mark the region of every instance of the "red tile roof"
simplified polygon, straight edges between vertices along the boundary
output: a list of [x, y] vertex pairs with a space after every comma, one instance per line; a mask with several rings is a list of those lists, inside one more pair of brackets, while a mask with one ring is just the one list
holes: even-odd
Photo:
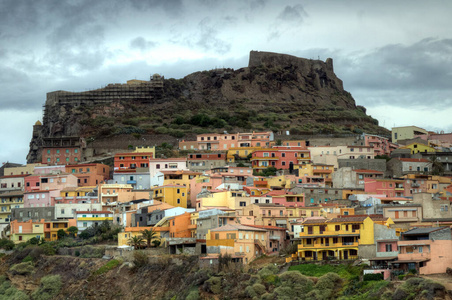
[[355, 170], [353, 170], [357, 173], [366, 173], [379, 174], [383, 174], [383, 172], [374, 170], [373, 170], [357, 169]]
[[430, 161], [426, 159], [422, 159], [410, 158], [399, 158], [397, 159], [403, 162], [424, 162], [429, 163]]

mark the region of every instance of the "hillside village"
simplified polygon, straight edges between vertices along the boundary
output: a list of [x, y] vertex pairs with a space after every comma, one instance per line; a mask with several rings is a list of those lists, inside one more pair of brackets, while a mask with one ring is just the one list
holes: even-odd
[[[164, 155], [161, 150], [168, 146], [126, 148], [114, 154], [113, 165], [83, 161], [79, 142], [66, 138], [43, 146], [41, 162], [23, 165], [6, 162], [0, 169], [0, 222], [2, 237], [18, 244], [33, 240], [55, 241], [62, 235], [76, 232], [79, 237], [88, 229], [107, 223], [121, 226], [114, 249], [118, 253], [155, 246], [170, 254], [183, 254], [199, 257], [199, 263], [206, 266], [219, 265], [222, 256], [229, 255], [233, 261], [246, 265], [261, 256], [284, 256], [286, 262], [345, 261], [363, 261], [369, 264], [363, 274], [381, 274], [389, 280], [406, 273], [430, 274], [443, 273], [452, 265], [452, 208], [452, 133], [438, 134], [413, 126], [393, 128], [391, 138], [364, 133], [345, 138], [329, 136], [325, 144], [307, 140], [293, 140], [290, 135], [276, 139], [272, 131], [198, 134], [195, 140], [181, 140], [176, 148]], [[146, 238], [142, 233], [151, 231], [151, 238]]]

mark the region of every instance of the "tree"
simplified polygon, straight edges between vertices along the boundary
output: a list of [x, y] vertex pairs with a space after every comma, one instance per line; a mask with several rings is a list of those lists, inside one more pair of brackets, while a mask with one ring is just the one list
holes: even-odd
[[78, 232], [78, 228], [76, 226], [72, 226], [67, 229], [69, 230], [67, 230], [70, 236], [75, 238], [75, 237]]
[[58, 239], [61, 239], [67, 236], [67, 234], [65, 230], [64, 229], [60, 229], [57, 231], [57, 235]]
[[141, 236], [134, 236], [130, 238], [129, 237], [128, 244], [134, 247], [134, 249], [142, 248], [141, 247], [142, 245], [144, 240], [143, 239]]
[[429, 159], [432, 165], [432, 169], [431, 174], [434, 175], [443, 175], [444, 173], [444, 169], [443, 165], [436, 155], [432, 155]]
[[152, 227], [150, 230], [146, 229], [142, 231], [141, 232], [143, 239], [145, 239], [147, 242], [147, 248], [150, 248], [150, 246], [152, 242], [152, 240], [156, 238], [157, 233]]

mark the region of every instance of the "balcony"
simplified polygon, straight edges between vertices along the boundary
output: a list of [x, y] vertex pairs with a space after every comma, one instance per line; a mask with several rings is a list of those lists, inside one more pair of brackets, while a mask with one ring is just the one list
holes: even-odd
[[276, 236], [274, 235], [272, 236], [273, 235], [269, 236], [269, 239], [272, 240], [280, 240], [280, 236]]
[[298, 245], [298, 250], [304, 249], [308, 249], [315, 248], [315, 249], [322, 248], [326, 248], [331, 249], [345, 247], [358, 247], [359, 243], [360, 242], [340, 242], [336, 243], [323, 243], [301, 244]]
[[102, 193], [101, 196], [104, 197], [117, 197], [118, 195], [118, 193]]
[[344, 231], [346, 230], [333, 231], [309, 232], [302, 232], [300, 233], [300, 237], [308, 237], [321, 236], [330, 236], [335, 237], [333, 236], [350, 235], [358, 235], [360, 234], [360, 230], [356, 229], [357, 230], [352, 230]]
[[332, 170], [325, 170], [319, 169], [316, 169], [312, 170], [313, 174], [328, 174], [332, 173]]

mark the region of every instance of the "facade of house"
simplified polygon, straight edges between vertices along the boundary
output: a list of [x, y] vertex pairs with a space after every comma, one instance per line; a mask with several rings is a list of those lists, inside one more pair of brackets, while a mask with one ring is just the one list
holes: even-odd
[[116, 153], [114, 157], [114, 170], [122, 170], [142, 168], [149, 168], [149, 160], [154, 158], [155, 153], [151, 152], [128, 152], [126, 153]]
[[131, 185], [134, 190], [147, 190], [151, 188], [150, 181], [150, 175], [148, 169], [139, 169], [133, 170], [129, 169], [124, 171], [125, 170], [117, 170], [113, 175], [113, 182], [120, 184], [127, 184]]
[[90, 210], [86, 211], [76, 211], [75, 213], [75, 217], [76, 225], [79, 231], [80, 232], [86, 230], [88, 227], [97, 225], [101, 225], [102, 222], [107, 221], [112, 222], [113, 220], [113, 212], [107, 211], [99, 211]]
[[206, 171], [216, 167], [221, 167], [226, 165], [226, 153], [194, 153], [188, 155], [187, 159], [187, 163], [188, 167], [191, 171]]
[[431, 228], [414, 228], [401, 234], [401, 240], [396, 243], [399, 250], [398, 259], [391, 262], [393, 269], [405, 272], [414, 269], [420, 274], [430, 274], [445, 273], [447, 267], [452, 264], [452, 253], [450, 250], [452, 246], [451, 233], [450, 227], [435, 227]]
[[286, 149], [282, 150], [282, 149], [277, 150], [272, 148], [273, 149], [261, 150], [257, 150], [252, 153], [251, 161], [253, 169], [258, 171], [265, 169], [269, 167], [274, 167], [277, 169], [293, 169], [296, 164], [298, 164], [298, 150]]
[[400, 140], [414, 139], [417, 136], [428, 134], [428, 133], [425, 129], [414, 126], [404, 126], [402, 127], [393, 127], [391, 131], [392, 137], [392, 142], [396, 143]]
[[60, 138], [44, 138], [43, 141], [42, 153], [42, 157], [41, 164], [55, 165], [76, 164], [81, 161], [81, 154], [83, 147], [82, 142], [79, 137], [64, 137]]
[[110, 167], [104, 164], [100, 164], [92, 163], [93, 164], [88, 164], [66, 165], [65, 168], [65, 172], [73, 175], [77, 177], [78, 187], [86, 186], [95, 186], [109, 179]]
[[152, 194], [152, 198], [158, 201], [169, 204], [176, 207], [180, 207], [187, 208], [187, 201], [188, 197], [187, 192], [187, 187], [182, 185], [165, 185], [163, 186], [156, 187], [151, 190]]
[[24, 196], [23, 192], [19, 191], [11, 191], [13, 192], [8, 192], [0, 194], [0, 231], [9, 224], [11, 220], [12, 214], [11, 214], [13, 209], [22, 208], [24, 205], [23, 196]]
[[238, 224], [227, 224], [227, 225], [210, 230], [210, 234], [208, 234], [206, 239], [207, 253], [210, 254], [227, 254], [235, 256], [237, 255], [242, 257], [244, 263], [248, 263], [256, 257], [263, 254], [267, 253], [267, 249], [266, 246], [268, 242], [267, 234], [267, 230]]

